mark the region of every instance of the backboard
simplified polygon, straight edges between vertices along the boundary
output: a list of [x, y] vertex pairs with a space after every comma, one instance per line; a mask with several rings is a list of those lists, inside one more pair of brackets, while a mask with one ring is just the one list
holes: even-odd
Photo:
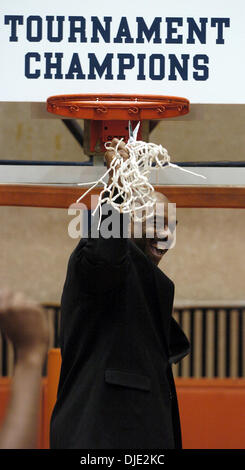
[[[36, 6], [28, 0], [9, 2], [2, 0], [0, 10], [0, 43], [2, 66], [0, 81], [0, 103], [29, 103], [33, 118], [53, 119], [46, 109], [46, 101], [51, 95], [91, 93], [118, 93], [178, 96], [185, 97], [190, 103], [190, 115], [192, 120], [200, 119], [201, 109], [218, 106], [229, 112], [232, 108], [239, 111], [245, 103], [244, 83], [245, 63], [241, 56], [245, 43], [243, 21], [245, 10], [244, 2], [239, 0], [235, 3], [218, 0], [209, 0], [201, 4], [191, 0], [184, 2], [180, 0], [155, 1], [153, 5], [138, 0], [117, 4], [109, 0], [106, 4], [93, 0], [85, 4], [77, 0], [66, 2], [54, 0], [50, 3], [46, 0]], [[62, 207], [73, 200], [81, 189], [76, 186], [78, 182], [90, 182], [104, 173], [104, 159], [95, 157], [96, 152], [88, 148], [86, 135], [91, 131], [86, 119], [83, 124], [74, 115], [62, 120], [91, 159], [78, 163], [68, 157], [66, 162], [48, 160], [32, 161], [12, 157], [11, 162], [0, 155], [0, 204], [56, 204], [53, 197], [56, 193]], [[207, 179], [199, 179], [172, 168], [157, 171], [153, 168], [149, 180], [162, 191], [172, 192], [181, 206], [213, 207], [244, 207], [244, 188], [245, 180], [244, 149], [240, 148], [240, 159], [234, 162], [231, 153], [221, 160], [200, 162], [197, 154], [185, 157], [184, 161], [175, 161], [181, 166], [203, 174]], [[144, 139], [151, 139], [158, 120], [145, 120]], [[192, 127], [192, 122], [186, 115], [172, 120], [186, 120]], [[24, 194], [16, 197], [13, 185]], [[61, 185], [68, 198], [64, 196], [58, 195]], [[33, 194], [34, 186], [38, 195], [36, 200]], [[83, 132], [80, 123], [85, 126]], [[47, 201], [48, 193], [51, 203]]]

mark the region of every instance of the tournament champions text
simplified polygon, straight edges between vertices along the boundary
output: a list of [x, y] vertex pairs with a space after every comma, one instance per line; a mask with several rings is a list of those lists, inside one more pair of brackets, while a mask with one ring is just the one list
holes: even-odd
[[[100, 17], [68, 16], [4, 15], [2, 28], [7, 28], [6, 39], [13, 44], [24, 41], [31, 46], [23, 55], [23, 73], [27, 79], [68, 80], [129, 80], [133, 79], [138, 81], [151, 80], [155, 81], [166, 80], [170, 81], [183, 80], [207, 81], [210, 75], [212, 66], [204, 45], [211, 41], [220, 48], [225, 44], [226, 34], [230, 27], [230, 18], [214, 17], [210, 18], [176, 17], [156, 17], [151, 21], [147, 21], [142, 17], [135, 17], [135, 21], [128, 21], [126, 17], [122, 17], [116, 20], [110, 16]], [[193, 53], [192, 44], [200, 45], [200, 53]], [[41, 42], [50, 43], [50, 50], [45, 50], [42, 46]], [[185, 53], [178, 53], [179, 44], [185, 45]], [[96, 46], [104, 44], [102, 54], [101, 49], [96, 52]], [[148, 48], [149, 44], [154, 44], [155, 54]], [[54, 42], [58, 50], [54, 51]], [[125, 46], [120, 50], [120, 44]], [[171, 53], [171, 43], [174, 49]]]

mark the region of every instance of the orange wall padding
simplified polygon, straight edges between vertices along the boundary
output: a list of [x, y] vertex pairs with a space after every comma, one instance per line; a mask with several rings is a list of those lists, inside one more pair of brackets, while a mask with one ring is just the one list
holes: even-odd
[[[180, 412], [183, 443], [183, 449], [245, 449], [245, 379], [190, 379], [178, 378], [175, 380], [177, 390]], [[61, 360], [59, 350], [52, 349], [49, 353], [47, 378], [42, 379], [42, 391], [40, 407], [40, 418], [37, 448], [44, 449], [49, 447], [49, 422], [55, 398], [58, 382]], [[11, 387], [11, 380], [8, 378], [0, 378], [0, 422], [3, 419]]]
[[245, 449], [245, 379], [234, 379], [230, 378], [226, 379], [192, 379], [176, 379], [176, 383], [177, 389], [182, 427], [183, 444], [183, 448], [188, 449]]
[[4, 418], [7, 407], [8, 402], [9, 398], [9, 393], [11, 384], [11, 380], [10, 379], [6, 377], [2, 377], [0, 380], [0, 427]]

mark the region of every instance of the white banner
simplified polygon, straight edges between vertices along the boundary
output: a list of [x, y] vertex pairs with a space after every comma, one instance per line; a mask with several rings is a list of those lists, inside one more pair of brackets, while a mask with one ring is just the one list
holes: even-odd
[[0, 101], [26, 101], [43, 102], [51, 95], [69, 93], [138, 93], [182, 96], [188, 98], [191, 103], [245, 103], [244, 79], [245, 73], [245, 0], [207, 0], [200, 2], [193, 0], [154, 0], [150, 2], [135, 0], [124, 0], [123, 2], [94, 0], [43, 0], [39, 3], [28, 0], [1, 0], [0, 11], [0, 43], [1, 63], [0, 86]]

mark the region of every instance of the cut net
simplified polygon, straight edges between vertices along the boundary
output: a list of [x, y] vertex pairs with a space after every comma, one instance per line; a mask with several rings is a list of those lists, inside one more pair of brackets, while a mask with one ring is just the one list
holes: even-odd
[[[119, 140], [115, 148], [111, 146], [111, 142], [107, 142], [105, 145], [106, 150], [114, 152], [114, 156], [109, 169], [105, 172], [103, 176], [96, 181], [88, 183], [79, 183], [79, 185], [88, 184], [93, 184], [77, 201], [77, 204], [90, 191], [100, 183], [104, 186], [99, 196], [97, 205], [92, 215], [94, 215], [99, 207], [100, 213], [98, 229], [101, 221], [103, 203], [109, 203], [118, 211], [122, 213], [129, 213], [132, 218], [137, 221], [142, 221], [153, 216], [156, 200], [154, 196], [154, 188], [149, 181], [149, 176], [151, 168], [154, 164], [157, 169], [162, 168], [174, 167], [199, 177], [206, 178], [205, 176], [190, 171], [170, 162], [170, 157], [167, 150], [160, 145], [138, 141], [131, 137], [125, 147], [129, 153], [129, 158], [125, 160], [120, 154], [118, 148], [123, 139]], [[107, 185], [106, 178], [110, 172], [111, 178], [111, 183]], [[117, 201], [120, 196], [120, 202]]]

